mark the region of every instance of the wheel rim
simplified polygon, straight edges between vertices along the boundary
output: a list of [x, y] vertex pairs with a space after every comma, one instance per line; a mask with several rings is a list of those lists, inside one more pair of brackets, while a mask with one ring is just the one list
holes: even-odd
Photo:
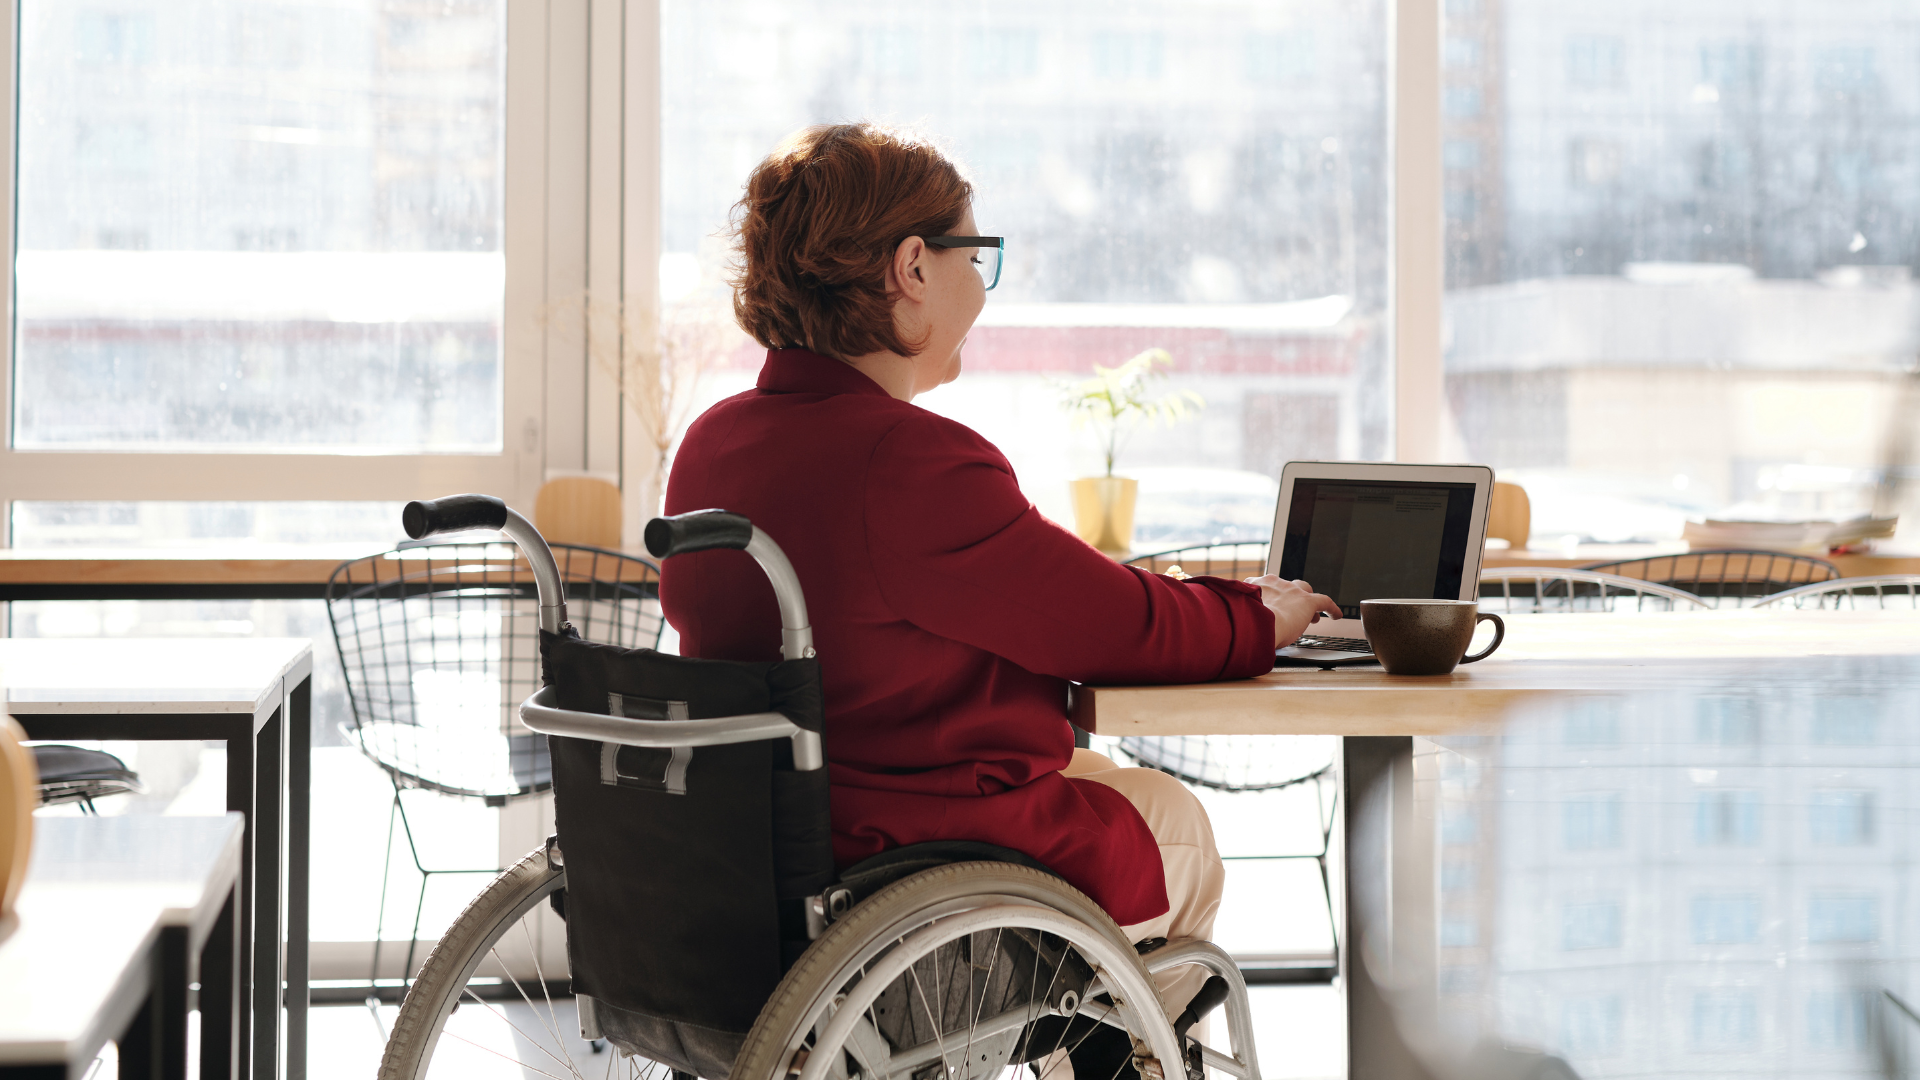
[[[781, 1059], [792, 1064], [806, 1050], [797, 1080], [842, 1080], [849, 1061], [862, 1077], [920, 1079], [932, 1068], [945, 1080], [999, 1076], [1032, 1060], [1044, 1079], [1062, 1063], [1053, 1051], [1077, 1052], [1101, 1026], [1119, 1026], [1161, 1063], [1181, 1061], [1177, 1042], [1150, 981], [1142, 974], [1134, 957], [1075, 918], [1020, 897], [980, 896], [927, 908], [880, 933], [832, 974], [788, 1038]], [[1008, 929], [1034, 931], [1059, 939], [1066, 947], [1043, 985], [1031, 985], [1018, 1006], [987, 1012], [987, 995], [974, 996], [976, 982], [992, 987], [994, 966], [1002, 962], [1004, 934]], [[982, 981], [977, 961], [971, 962], [965, 980], [968, 990], [964, 1030], [949, 1029], [947, 1010], [958, 970], [943, 979], [939, 970], [940, 947], [988, 935], [988, 964]], [[903, 981], [909, 986], [909, 1008], [919, 1008], [936, 1038], [905, 1047], [893, 1047], [884, 1036], [874, 1004]], [[1080, 1035], [1064, 1019], [1051, 1043], [1033, 1038], [1036, 1021], [1060, 1014], [1064, 1003], [1065, 1016], [1107, 1021], [1100, 1025], [1084, 1024]], [[1078, 954], [1094, 971], [1083, 995], [1059, 984], [1069, 954]], [[934, 960], [934, 989], [921, 976], [927, 959]], [[1075, 1080], [1112, 1080], [1100, 1075]], [[1036, 984], [1041, 970], [1036, 964], [1032, 971]], [[1004, 1053], [1011, 1038], [1015, 1052]], [[1098, 999], [1111, 994], [1112, 1004]]]

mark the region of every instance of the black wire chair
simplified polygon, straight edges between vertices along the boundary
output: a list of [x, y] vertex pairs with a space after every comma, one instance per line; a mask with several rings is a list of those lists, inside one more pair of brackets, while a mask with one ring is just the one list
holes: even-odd
[[[1276, 861], [1312, 859], [1318, 868], [1337, 955], [1338, 937], [1333, 915], [1327, 862], [1335, 808], [1326, 797], [1326, 787], [1334, 782], [1338, 739], [1330, 736], [1205, 736], [1122, 737], [1117, 744], [1118, 751], [1140, 765], [1166, 772], [1192, 786], [1229, 793], [1273, 791], [1303, 785], [1314, 786], [1319, 850], [1300, 854], [1224, 856], [1230, 861]], [[1265, 540], [1184, 547], [1135, 557], [1125, 564], [1158, 573], [1177, 571], [1187, 576], [1215, 576], [1236, 580], [1264, 573], [1271, 544]], [[1235, 956], [1249, 972], [1259, 972], [1269, 959], [1255, 954]]]
[[1581, 569], [1643, 580], [1693, 593], [1715, 607], [1744, 607], [1766, 596], [1805, 585], [1837, 579], [1842, 575], [1833, 563], [1814, 557], [1759, 550], [1723, 549], [1592, 564]]
[[1177, 568], [1187, 576], [1214, 576], [1236, 580], [1264, 573], [1270, 547], [1269, 541], [1244, 541], [1238, 542], [1191, 546], [1132, 557], [1124, 565], [1139, 567], [1158, 574]]
[[1587, 570], [1512, 566], [1482, 569], [1478, 590], [1481, 609], [1503, 614], [1607, 612], [1653, 612], [1707, 609], [1714, 605], [1685, 590], [1640, 579]]
[[[386, 860], [391, 865], [396, 823], [403, 832], [421, 884], [403, 977], [410, 979], [427, 884], [437, 874], [499, 873], [501, 867], [450, 868], [425, 866], [401, 795], [407, 789], [477, 799], [494, 808], [550, 789], [553, 779], [546, 739], [520, 724], [517, 706], [537, 688], [539, 647], [538, 596], [530, 568], [511, 543], [409, 545], [342, 564], [329, 580], [326, 599], [352, 708], [348, 735], [389, 777], [394, 787]], [[658, 568], [648, 560], [600, 548], [553, 543], [572, 623], [590, 640], [634, 648], [657, 646], [664, 624], [658, 600]], [[384, 872], [370, 983], [376, 986], [389, 880]]]
[[38, 774], [38, 803], [43, 806], [77, 802], [88, 816], [97, 813], [93, 800], [113, 795], [138, 793], [144, 790], [138, 776], [117, 756], [104, 751], [61, 744], [39, 744], [31, 746]]
[[1881, 575], [1842, 579], [1805, 586], [1772, 595], [1757, 603], [1755, 607], [1867, 610], [1884, 609], [1920, 609], [1920, 575]]

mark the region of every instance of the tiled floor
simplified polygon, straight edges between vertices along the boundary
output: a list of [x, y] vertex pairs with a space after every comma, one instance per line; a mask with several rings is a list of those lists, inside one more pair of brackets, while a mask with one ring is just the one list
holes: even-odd
[[[1253, 988], [1251, 992], [1257, 1050], [1264, 1077], [1274, 1080], [1339, 1077], [1343, 1071], [1344, 1024], [1338, 992], [1327, 986]], [[384, 1009], [379, 1020], [365, 1006], [335, 1006], [313, 1010], [308, 1074], [316, 1080], [357, 1080], [375, 1075], [393, 1009]], [[434, 1076], [456, 1076], [466, 1080], [530, 1080], [538, 1077], [571, 1075], [565, 1066], [545, 1060], [538, 1069], [519, 1066], [487, 1047], [494, 1042], [510, 1054], [515, 1032], [504, 1026], [472, 1023], [459, 1035], [468, 1042], [444, 1043]], [[512, 1021], [533, 1032], [548, 1027], [563, 1031], [577, 1031], [569, 1001], [557, 1002], [551, 1018], [541, 1009], [516, 1008]], [[606, 1054], [594, 1056], [575, 1041], [575, 1066], [583, 1078], [619, 1074]], [[479, 1011], [468, 1009], [455, 1014], [456, 1021]], [[1216, 1013], [1215, 1026], [1224, 1023]]]

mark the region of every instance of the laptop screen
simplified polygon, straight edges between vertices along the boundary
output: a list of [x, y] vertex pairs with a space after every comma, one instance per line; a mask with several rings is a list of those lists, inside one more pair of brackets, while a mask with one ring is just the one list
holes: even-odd
[[1304, 580], [1339, 603], [1346, 618], [1359, 618], [1361, 600], [1381, 598], [1458, 599], [1465, 565], [1475, 491], [1473, 483], [1299, 479], [1294, 482], [1278, 574], [1283, 578]]

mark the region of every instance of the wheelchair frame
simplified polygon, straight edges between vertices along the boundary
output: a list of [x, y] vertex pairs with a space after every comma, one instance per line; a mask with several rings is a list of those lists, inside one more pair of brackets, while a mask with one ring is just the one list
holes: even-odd
[[[1070, 1024], [1080, 1017], [1130, 1033], [1135, 1065], [1146, 1080], [1170, 1080], [1168, 1064], [1193, 1080], [1208, 1066], [1244, 1080], [1260, 1080], [1245, 984], [1228, 954], [1205, 941], [1163, 942], [1143, 955], [1127, 950], [1111, 918], [1053, 874], [1005, 863], [959, 862], [907, 874], [862, 901], [836, 883], [805, 905], [808, 947], [782, 980], [739, 1052], [734, 1073], [748, 1059], [798, 1080], [845, 1080], [845, 1060], [868, 1061], [855, 1041], [873, 1042], [871, 1003], [932, 952], [913, 953], [907, 946], [929, 949], [992, 932], [995, 956], [1005, 927], [1021, 927], [1056, 936], [1086, 957], [1100, 959], [1092, 984], [1048, 1007]], [[567, 884], [563, 854], [552, 837], [502, 875], [467, 908], [426, 962], [415, 988], [432, 981], [443, 1000], [421, 1005], [438, 1015], [412, 1018], [411, 1029], [429, 1025], [417, 1067], [395, 1060], [392, 1042], [381, 1072], [382, 1080], [424, 1073], [444, 1020], [459, 1003], [459, 994], [506, 927]], [[795, 772], [825, 768], [821, 738], [778, 711], [700, 719], [635, 719], [559, 708], [556, 686], [543, 686], [520, 705], [519, 717], [534, 732], [665, 751], [782, 739], [790, 740]], [[789, 660], [815, 657], [803, 594], [791, 564], [771, 538], [743, 518], [716, 510], [650, 521], [646, 540], [656, 558], [717, 547], [743, 550], [756, 560], [774, 588], [782, 623], [782, 656]], [[412, 537], [477, 528], [498, 529], [526, 555], [538, 588], [540, 627], [558, 635], [566, 623], [565, 597], [551, 551], [532, 523], [491, 496], [465, 495], [407, 505], [403, 521]], [[1177, 1032], [1147, 975], [1191, 963], [1214, 973]], [[1184, 1031], [1202, 1010], [1224, 1000], [1233, 1041], [1232, 1057], [1196, 1043], [1190, 1056]], [[925, 893], [944, 869], [949, 896], [927, 908], [894, 910], [918, 888]], [[582, 1038], [603, 1037], [592, 998], [575, 994]], [[971, 875], [992, 891], [960, 897], [951, 887]], [[1049, 1013], [1023, 1013], [991, 1033], [1002, 1036]], [[883, 1045], [882, 1065], [924, 1070]], [[806, 982], [822, 976], [851, 979], [852, 992]], [[838, 1053], [809, 1053], [803, 1042], [809, 1035]], [[878, 918], [903, 937], [871, 937]], [[795, 1031], [765, 1031], [771, 1013]], [[936, 1025], [938, 1060], [945, 1066], [949, 1053]], [[410, 1026], [405, 1005], [393, 1039]], [[898, 1052], [924, 1056], [928, 1044]], [[504, 888], [504, 904], [486, 902]], [[1156, 1007], [1130, 1008], [1144, 997]]]

